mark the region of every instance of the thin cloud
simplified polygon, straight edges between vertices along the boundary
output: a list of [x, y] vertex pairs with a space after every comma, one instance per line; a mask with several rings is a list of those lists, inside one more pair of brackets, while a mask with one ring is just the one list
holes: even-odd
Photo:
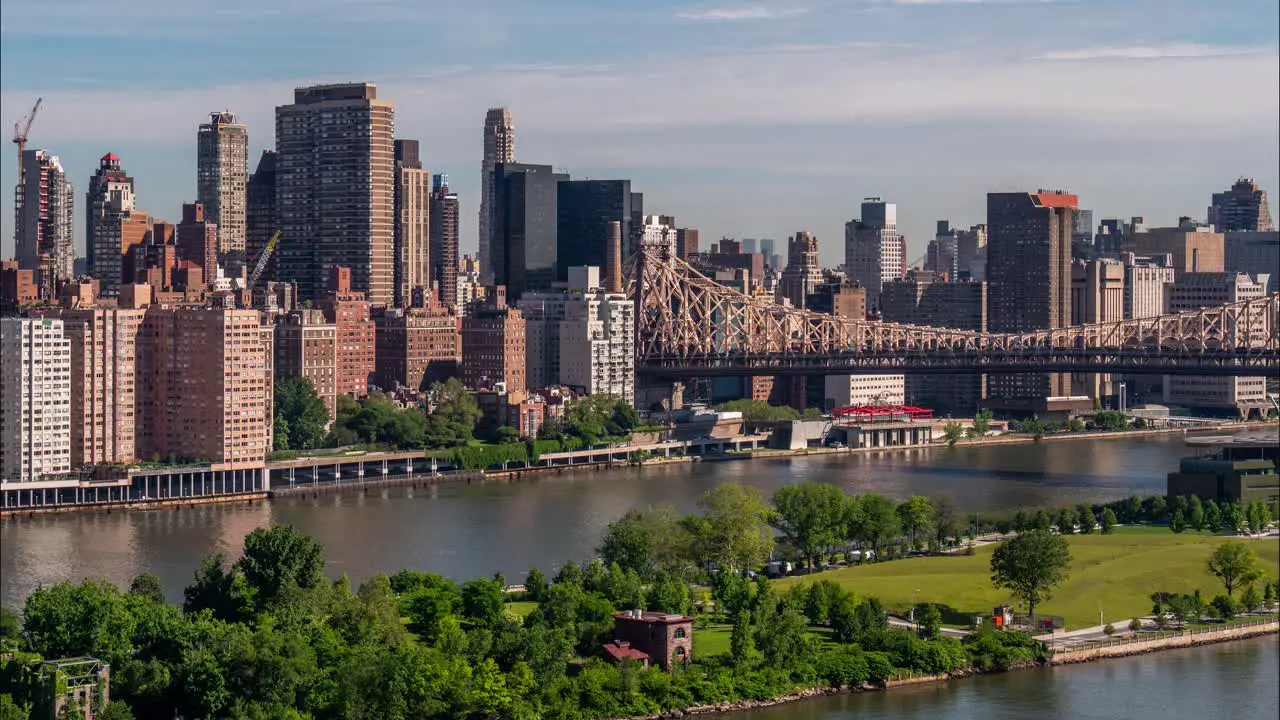
[[754, 5], [739, 5], [708, 8], [700, 10], [690, 10], [677, 13], [678, 18], [686, 20], [716, 22], [728, 22], [753, 21], [796, 17], [808, 13], [808, 8], [800, 7], [774, 7], [762, 4]]
[[1266, 51], [1266, 48], [1186, 43], [1181, 44], [1096, 47], [1052, 52], [1038, 56], [1033, 59], [1051, 61], [1076, 61], [1130, 59], [1147, 60], [1186, 58], [1209, 58], [1257, 54]]
[[870, 0], [875, 3], [908, 6], [951, 5], [1004, 5], [1027, 4], [1044, 4], [1068, 1], [1066, 0]]

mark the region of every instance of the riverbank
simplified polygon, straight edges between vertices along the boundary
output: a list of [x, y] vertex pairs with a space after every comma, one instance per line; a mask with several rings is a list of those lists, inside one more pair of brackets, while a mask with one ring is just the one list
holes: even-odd
[[816, 687], [766, 700], [747, 700], [695, 706], [667, 712], [614, 720], [661, 720], [693, 716], [711, 716], [751, 710], [760, 710], [824, 697], [863, 692], [887, 692], [896, 689], [964, 680], [978, 676], [1018, 672], [1050, 666], [1096, 662], [1102, 660], [1224, 643], [1280, 634], [1280, 620], [1274, 618], [1224, 627], [1180, 631], [1152, 639], [1114, 640], [1089, 648], [1055, 652], [1047, 662], [1025, 664], [997, 673], [982, 673], [971, 668], [943, 675], [909, 675], [890, 679], [882, 686], [871, 685], [855, 688]]

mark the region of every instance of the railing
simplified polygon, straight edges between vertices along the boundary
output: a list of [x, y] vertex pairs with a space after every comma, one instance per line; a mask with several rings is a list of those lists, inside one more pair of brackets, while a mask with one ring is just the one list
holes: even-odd
[[1121, 646], [1180, 637], [1192, 637], [1236, 629], [1276, 624], [1280, 618], [1273, 616], [1237, 622], [1233, 621], [1210, 627], [1187, 628], [1170, 630], [1159, 630], [1151, 632], [1143, 631], [1136, 634], [1122, 637], [1083, 641], [1077, 644], [1062, 644], [1054, 649], [1055, 653], [1074, 652]]

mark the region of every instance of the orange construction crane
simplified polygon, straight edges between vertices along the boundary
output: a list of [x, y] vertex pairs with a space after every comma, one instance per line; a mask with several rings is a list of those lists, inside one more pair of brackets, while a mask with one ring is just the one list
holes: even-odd
[[14, 134], [12, 140], [17, 146], [18, 182], [15, 197], [15, 251], [20, 240], [18, 236], [21, 221], [19, 215], [24, 204], [25, 182], [25, 168], [23, 162], [23, 157], [29, 133], [43, 98], [38, 98], [34, 105], [30, 114], [14, 125]]

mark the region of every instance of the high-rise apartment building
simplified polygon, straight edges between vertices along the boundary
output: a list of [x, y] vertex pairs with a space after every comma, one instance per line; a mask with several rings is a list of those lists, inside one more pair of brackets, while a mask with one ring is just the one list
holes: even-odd
[[423, 292], [429, 289], [431, 174], [421, 166], [418, 140], [400, 140], [394, 141], [395, 167], [394, 294], [394, 303], [398, 308], [410, 305], [415, 290]]
[[212, 222], [206, 213], [206, 209], [201, 203], [184, 203], [182, 210], [182, 221], [177, 225], [176, 240], [179, 258], [199, 265], [202, 270], [205, 284], [212, 285], [217, 274], [219, 235], [218, 227]]
[[413, 390], [426, 390], [430, 385], [456, 375], [461, 355], [459, 319], [450, 306], [432, 302], [425, 307], [389, 308], [375, 312], [376, 352], [376, 381], [379, 386], [387, 390], [403, 387]]
[[129, 210], [119, 213], [110, 213], [96, 225], [95, 236], [94, 266], [91, 273], [94, 279], [99, 281], [99, 293], [106, 296], [118, 294], [121, 285], [133, 281], [134, 269], [127, 261], [137, 248], [145, 243], [153, 228], [153, 219], [143, 212], [136, 210]]
[[643, 232], [643, 213], [642, 194], [632, 192], [630, 180], [570, 180], [566, 177], [558, 186], [556, 254], [558, 258], [557, 280], [566, 281], [568, 267], [607, 267], [606, 247], [611, 231], [611, 223], [620, 223], [622, 242], [621, 252], [624, 258], [630, 256]]
[[208, 220], [217, 226], [217, 250], [219, 254], [242, 253], [246, 250], [246, 213], [248, 170], [248, 135], [246, 126], [237, 122], [235, 116], [228, 111], [210, 113], [210, 121], [199, 125], [197, 139], [197, 202], [203, 205]]
[[681, 259], [688, 261], [695, 255], [699, 253], [699, 241], [698, 230], [693, 228], [678, 228], [676, 237], [677, 245], [676, 255]]
[[16, 245], [15, 252], [20, 268], [35, 271], [45, 298], [52, 298], [57, 283], [71, 280], [74, 276], [75, 249], [73, 236], [74, 208], [74, 189], [65, 172], [58, 157], [41, 150], [24, 150], [22, 158], [22, 186], [16, 189]]
[[[254, 263], [280, 224], [276, 208], [276, 151], [264, 151], [252, 176], [248, 179], [246, 192], [245, 245], [245, 256], [248, 263]], [[273, 252], [263, 273], [262, 280], [269, 281], [276, 277], [276, 256]]]
[[274, 377], [301, 377], [310, 381], [315, 391], [324, 403], [330, 419], [336, 418], [338, 335], [336, 324], [329, 321], [320, 309], [302, 309], [292, 311], [279, 317], [274, 328]]
[[927, 247], [924, 269], [941, 275], [945, 274], [948, 279], [957, 279], [959, 274], [959, 241], [957, 230], [946, 220], [938, 220], [934, 239], [930, 241]]
[[526, 349], [525, 364], [527, 387], [536, 390], [560, 384], [560, 351], [561, 345], [560, 328], [565, 316], [565, 307], [571, 295], [566, 291], [554, 290], [528, 292], [520, 298], [517, 304], [525, 323]]
[[[987, 197], [987, 228], [988, 325], [991, 332], [1016, 332], [1065, 327], [1071, 325], [1071, 245], [1077, 196], [1063, 192], [1040, 191], [1032, 193], [989, 193]], [[1069, 376], [1061, 374], [1005, 374], [990, 376], [988, 380], [989, 403], [996, 409], [1013, 412], [1040, 412], [1071, 408], [1071, 404], [1063, 401], [1070, 391]]]
[[271, 448], [271, 340], [262, 327], [259, 311], [218, 307], [152, 306], [147, 309], [139, 334], [137, 376], [147, 380], [138, 384], [137, 453], [140, 459], [200, 460], [211, 464], [214, 470], [261, 465]]
[[[674, 217], [657, 215], [647, 215], [642, 218], [641, 235], [642, 241], [651, 245], [665, 247], [671, 256], [678, 257], [678, 231], [674, 226]], [[611, 259], [605, 266], [607, 275]], [[621, 222], [618, 226], [620, 239], [621, 239]], [[747, 251], [753, 255], [755, 251]]]
[[393, 103], [377, 98], [376, 84], [354, 83], [296, 88], [293, 104], [276, 107], [276, 201], [282, 237], [277, 249], [277, 280], [297, 282], [299, 298], [316, 300], [323, 294], [328, 267], [337, 266], [350, 268], [352, 289], [366, 294], [371, 304], [388, 305], [394, 300], [394, 181], [395, 177]]
[[72, 386], [71, 401], [71, 462], [73, 467], [84, 468], [100, 465], [129, 464], [137, 460], [136, 429], [138, 418], [137, 390], [137, 360], [138, 338], [146, 313], [145, 307], [90, 307], [60, 311], [70, 349]]
[[525, 322], [520, 311], [507, 305], [505, 288], [495, 285], [489, 297], [472, 305], [462, 323], [462, 380], [469, 387], [475, 389], [490, 389], [501, 383], [508, 393], [524, 391], [527, 385], [525, 368], [526, 342]]
[[982, 224], [972, 226], [967, 230], [955, 230], [957, 241], [957, 259], [958, 279], [966, 279], [978, 282], [985, 282], [987, 278], [987, 226]]
[[630, 405], [635, 403], [635, 379], [634, 302], [623, 294], [607, 293], [598, 286], [577, 292], [565, 306], [564, 318], [560, 323], [559, 369], [561, 383], [577, 388], [588, 394], [609, 394], [620, 398]]
[[1170, 255], [1177, 274], [1203, 272], [1224, 272], [1224, 235], [1207, 226], [1184, 220], [1178, 227], [1154, 228], [1141, 228], [1123, 236], [1121, 251], [1143, 256]]
[[71, 363], [69, 343], [65, 337], [62, 320], [45, 318], [0, 317], [0, 405], [4, 409], [0, 416], [0, 483], [34, 482], [60, 479], [71, 471]]
[[435, 174], [432, 178], [432, 185], [429, 214], [430, 218], [429, 281], [434, 294], [442, 304], [461, 306], [457, 290], [458, 267], [460, 260], [459, 237], [459, 200], [457, 194], [450, 190], [447, 174]]
[[[987, 287], [985, 283], [970, 280], [944, 281], [935, 273], [910, 271], [906, 279], [885, 283], [882, 293], [882, 315], [883, 321], [982, 332], [987, 330]], [[985, 376], [980, 374], [948, 375], [911, 374], [904, 378], [906, 403], [934, 408], [939, 414], [968, 415], [977, 411], [985, 397]]]
[[478, 259], [464, 255], [459, 264], [456, 289], [457, 303], [457, 311], [461, 318], [467, 316], [474, 305], [485, 298], [486, 290], [480, 279], [480, 265]]
[[494, 232], [495, 192], [495, 182], [494, 169], [501, 164], [512, 164], [516, 162], [515, 143], [515, 130], [511, 111], [506, 108], [490, 108], [486, 114], [483, 131], [483, 151], [481, 173], [482, 188], [478, 219], [479, 258], [482, 269], [482, 284], [493, 284], [495, 266], [493, 254], [496, 240]]
[[[1073, 260], [1071, 268], [1071, 307], [1072, 325], [1078, 325], [1115, 322], [1124, 320], [1126, 267], [1122, 262], [1106, 259]], [[1096, 401], [1114, 396], [1114, 375], [1101, 373], [1072, 373], [1072, 396], [1088, 396]]]
[[1173, 267], [1173, 257], [1169, 255], [1142, 256], [1131, 253], [1121, 253], [1120, 260], [1124, 265], [1124, 319], [1131, 320], [1138, 318], [1153, 317], [1165, 314], [1165, 286], [1172, 282], [1177, 274]]
[[879, 308], [879, 296], [884, 282], [900, 279], [904, 276], [906, 261], [903, 236], [897, 230], [897, 204], [883, 202], [878, 196], [865, 199], [861, 206], [861, 218], [847, 223], [845, 233], [845, 271], [849, 278], [867, 289], [868, 304], [873, 308]]
[[123, 278], [123, 259], [136, 232], [133, 228], [144, 224], [145, 217], [131, 218], [135, 210], [134, 186], [132, 178], [126, 174], [121, 165], [120, 158], [112, 152], [101, 157], [98, 170], [90, 180], [86, 196], [86, 234], [87, 258], [90, 274], [100, 282], [102, 294], [113, 294]]
[[809, 297], [823, 281], [822, 269], [819, 262], [817, 239], [813, 234], [807, 231], [799, 231], [790, 239], [788, 247], [788, 262], [779, 285], [777, 295], [779, 299], [787, 299], [795, 308], [804, 308]]
[[336, 379], [336, 393], [348, 395], [358, 399], [368, 395], [368, 386], [376, 371], [376, 354], [375, 327], [371, 314], [371, 305], [364, 293], [353, 291], [352, 286], [352, 274], [349, 268], [335, 266], [330, 268], [329, 290], [324, 301], [324, 308], [327, 321], [335, 325], [337, 338]]
[[[1265, 417], [1268, 406], [1265, 377], [1228, 377], [1171, 375], [1164, 377], [1164, 404], [1207, 414], [1230, 414], [1246, 417], [1255, 412]], [[1193, 310], [1263, 297], [1263, 287], [1245, 274], [1224, 272], [1181, 273], [1177, 279], [1166, 287], [1166, 303], [1168, 312]], [[1267, 328], [1259, 321], [1252, 331], [1260, 338], [1266, 335]]]
[[1266, 232], [1275, 229], [1267, 200], [1267, 193], [1259, 188], [1252, 178], [1239, 178], [1228, 191], [1213, 194], [1212, 202], [1209, 208], [1207, 221], [1217, 232], [1240, 231]]
[[[491, 270], [486, 270], [484, 258], [481, 258], [481, 275], [491, 272], [496, 284], [505, 286], [509, 297], [513, 300], [529, 289], [549, 289], [557, 277], [558, 258], [562, 262], [565, 256], [557, 254], [557, 223], [558, 185], [567, 180], [568, 175], [554, 172], [551, 166], [511, 163], [496, 165], [493, 172], [493, 193], [490, 232], [492, 240], [490, 251]], [[599, 250], [603, 252], [608, 232], [599, 238]]]

